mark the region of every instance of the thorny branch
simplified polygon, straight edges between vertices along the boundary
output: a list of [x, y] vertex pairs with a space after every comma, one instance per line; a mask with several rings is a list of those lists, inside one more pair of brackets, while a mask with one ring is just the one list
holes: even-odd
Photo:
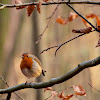
[[[74, 4], [91, 4], [100, 5], [100, 1], [86, 1], [82, 0], [84, 1], [69, 1], [71, 2], [67, 1], [54, 1], [42, 2], [42, 5], [46, 5], [59, 4], [67, 4], [65, 3]], [[17, 4], [9, 5], [11, 4], [4, 4], [0, 3], [0, 7], [1, 5], [0, 9], [9, 8], [18, 7], [23, 6], [36, 5], [40, 2], [33, 2], [29, 3]]]
[[81, 63], [75, 68], [72, 70], [68, 72], [62, 76], [55, 78], [52, 79], [46, 82], [36, 83], [24, 83], [11, 87], [10, 87], [6, 89], [0, 89], [0, 94], [9, 93], [11, 93], [22, 89], [29, 88], [39, 89], [53, 86], [53, 85], [62, 83], [63, 82], [68, 80], [76, 75], [83, 70], [87, 68], [95, 66], [100, 64], [100, 56], [92, 60]]

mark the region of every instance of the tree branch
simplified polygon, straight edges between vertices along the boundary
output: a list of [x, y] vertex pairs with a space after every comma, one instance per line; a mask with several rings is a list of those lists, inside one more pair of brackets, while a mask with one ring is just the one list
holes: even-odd
[[23, 83], [16, 86], [5, 89], [0, 89], [0, 94], [8, 93], [12, 93], [12, 92], [20, 90], [26, 88], [31, 88], [38, 89], [43, 88], [50, 87], [56, 84], [58, 84], [70, 79], [71, 78], [76, 75], [84, 69], [87, 68], [95, 66], [99, 64], [100, 64], [100, 56], [92, 60], [81, 63], [75, 68], [72, 70], [68, 72], [64, 75], [56, 78], [52, 78], [52, 79], [46, 82], [36, 83]]
[[78, 15], [82, 18], [89, 24], [90, 24], [90, 26], [94, 28], [97, 32], [100, 32], [98, 29], [97, 31], [97, 29], [92, 23], [88, 21], [85, 17], [78, 13], [78, 11], [77, 11], [68, 3], [67, 5]]
[[35, 43], [37, 44], [41, 39], [48, 27], [51, 20], [51, 19], [55, 13], [59, 6], [59, 3], [54, 10], [51, 16], [48, 18], [46, 19], [50, 19], [49, 20], [43, 32], [41, 32], [43, 33], [39, 35], [38, 39]]
[[8, 93], [6, 100], [10, 100], [11, 98], [11, 93]]
[[[9, 87], [10, 87], [5, 79], [1, 76], [0, 75], [0, 80], [1, 78], [3, 82]], [[15, 92], [13, 93], [20, 98], [22, 100], [24, 100], [20, 95]], [[11, 95], [9, 94], [8, 94], [7, 98]]]
[[[78, 13], [78, 11], [76, 11], [69, 3], [65, 4], [67, 5], [78, 15], [82, 18], [89, 24], [91, 24], [89, 25], [95, 29], [95, 31], [100, 32], [100, 30], [97, 29], [92, 23], [88, 21], [85, 17]], [[55, 57], [56, 55], [58, 50], [65, 44], [69, 42], [70, 42], [70, 40], [63, 43], [64, 44], [59, 45], [55, 52]], [[77, 38], [75, 36], [75, 38], [71, 40], [71, 41]], [[84, 36], [86, 33], [83, 33]], [[80, 36], [79, 35], [79, 37], [80, 37]]]
[[[54, 1], [42, 2], [42, 5], [46, 5], [59, 4], [67, 4], [65, 3], [74, 4], [91, 4], [100, 5], [100, 1], [86, 1], [82, 0], [84, 1], [69, 1], [71, 2], [67, 1]], [[4, 4], [0, 3], [0, 7], [1, 5], [0, 9], [6, 8], [10, 8], [23, 6], [36, 5], [40, 2], [30, 2], [32, 3], [28, 3], [18, 4], [12, 4], [14, 5]]]

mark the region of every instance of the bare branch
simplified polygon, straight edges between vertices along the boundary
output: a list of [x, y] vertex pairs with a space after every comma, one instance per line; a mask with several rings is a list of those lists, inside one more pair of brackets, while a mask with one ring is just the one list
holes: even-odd
[[84, 33], [82, 34], [81, 34], [65, 42], [60, 45], [59, 46], [56, 50], [55, 53], [55, 57], [56, 55], [58, 50], [64, 45], [69, 42], [71, 42], [71, 41], [76, 39], [88, 33]]
[[[80, 35], [65, 42], [60, 45], [56, 46], [50, 47], [46, 49], [41, 52], [42, 53], [45, 51], [47, 51], [52, 48], [58, 47], [55, 52], [55, 57], [57, 53], [57, 52], [62, 46], [71, 41], [77, 38], [86, 34], [88, 33], [84, 33]], [[82, 18], [89, 24], [90, 24], [90, 26], [94, 28], [93, 32], [94, 31], [100, 32], [100, 30], [96, 30], [98, 29], [90, 22], [84, 17], [80, 14], [68, 3], [67, 5], [77, 14]]]
[[72, 10], [82, 18], [92, 27], [98, 32], [100, 32], [98, 29], [97, 31], [97, 28], [90, 22], [83, 16], [76, 11], [70, 4], [67, 4]]
[[40, 54], [44, 52], [44, 51], [48, 51], [49, 50], [56, 47], [59, 47], [59, 45], [55, 46], [53, 46], [46, 49], [41, 52], [40, 53]]
[[[5, 79], [1, 76], [0, 77], [5, 84], [9, 87], [10, 87]], [[13, 93], [17, 96], [22, 100], [24, 100], [20, 95], [15, 92]], [[11, 94], [8, 94], [8, 98], [9, 96]]]
[[[69, 1], [71, 2], [67, 1], [54, 1], [42, 2], [42, 5], [46, 5], [59, 4], [68, 4], [66, 3], [73, 4], [91, 4], [100, 5], [100, 1], [86, 1], [82, 0], [84, 1]], [[0, 3], [0, 7], [1, 5], [0, 9], [6, 8], [10, 8], [23, 6], [36, 5], [40, 2], [30, 2], [32, 3], [28, 3], [18, 4], [12, 4], [14, 5], [4, 4]]]
[[75, 68], [72, 70], [68, 72], [64, 75], [56, 78], [54, 78], [46, 82], [36, 83], [23, 83], [16, 86], [11, 87], [6, 89], [0, 89], [0, 94], [8, 93], [12, 93], [12, 92], [20, 90], [26, 88], [30, 88], [39, 89], [43, 88], [50, 87], [56, 84], [59, 84], [70, 79], [71, 78], [76, 75], [83, 70], [87, 68], [95, 66], [100, 64], [100, 56], [92, 60], [81, 63]]
[[8, 93], [6, 100], [10, 100], [11, 98], [11, 93]]
[[100, 91], [95, 88], [89, 83], [88, 83], [92, 88], [98, 92], [100, 92]]
[[[40, 54], [44, 52], [45, 51], [47, 51], [53, 48], [58, 47], [55, 52], [55, 57], [56, 55], [58, 50], [64, 45], [69, 42], [71, 42], [71, 41], [76, 39], [88, 33], [84, 33], [82, 34], [81, 34], [65, 42], [59, 45], [50, 47], [46, 49], [41, 52], [40, 53]], [[92, 31], [91, 30], [91, 32], [92, 32]]]
[[9, 87], [9, 86], [6, 80], [1, 76], [0, 75], [0, 80], [1, 78], [3, 82]]
[[41, 35], [40, 35], [38, 39], [35, 43], [37, 44], [41, 39], [43, 35], [47, 29], [51, 20], [51, 19], [55, 13], [59, 6], [59, 3], [54, 10], [51, 16], [48, 18], [49, 20], [44, 30]]

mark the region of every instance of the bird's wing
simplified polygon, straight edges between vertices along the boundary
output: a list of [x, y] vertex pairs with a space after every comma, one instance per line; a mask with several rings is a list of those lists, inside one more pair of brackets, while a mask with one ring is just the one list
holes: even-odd
[[38, 62], [38, 63], [41, 67], [41, 63], [39, 59], [34, 55], [30, 55], [28, 56], [32, 58], [37, 62]]
[[[34, 55], [30, 55], [28, 56], [34, 59], [34, 60], [38, 62], [38, 63], [41, 67], [42, 68], [40, 60]], [[45, 76], [45, 73], [46, 71], [42, 69], [42, 75]]]

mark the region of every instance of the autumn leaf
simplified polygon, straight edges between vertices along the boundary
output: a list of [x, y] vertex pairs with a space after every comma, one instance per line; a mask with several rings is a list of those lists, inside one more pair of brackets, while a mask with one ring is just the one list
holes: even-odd
[[39, 2], [37, 5], [37, 10], [40, 14], [41, 12], [41, 8], [42, 2]]
[[86, 22], [88, 21], [85, 21], [82, 17], [82, 21], [86, 27], [90, 27], [90, 25]]
[[45, 2], [50, 1], [48, 0], [42, 0]]
[[70, 22], [74, 20], [74, 19], [78, 17], [78, 15], [72, 12], [70, 12], [69, 17], [64, 19], [65, 18], [61, 18], [59, 15], [57, 19], [56, 18], [56, 22], [57, 22], [64, 25], [64, 24], [68, 24], [68, 22]]
[[[21, 7], [16, 7], [17, 10], [25, 8], [27, 6], [19, 6]], [[22, 4], [22, 2], [18, 0], [15, 0], [15, 4]]]
[[67, 24], [68, 22], [68, 20], [66, 19], [64, 19], [59, 16], [58, 17], [56, 20], [56, 22], [60, 23], [61, 24]]
[[100, 40], [99, 38], [98, 44], [95, 46], [98, 47], [100, 46]]
[[36, 6], [35, 5], [31, 5], [27, 7], [27, 13], [28, 17], [31, 15], [34, 10]]
[[73, 29], [72, 32], [77, 33], [88, 33], [92, 31], [92, 27], [88, 27], [84, 29], [77, 29], [79, 30]]
[[[89, 14], [85, 16], [87, 18], [85, 19], [94, 18], [96, 17], [96, 15], [92, 13], [90, 14]], [[87, 23], [87, 20], [86, 22], [83, 18], [82, 20], [86, 27], [87, 27], [91, 26]]]
[[52, 90], [52, 87], [48, 87], [44, 89], [44, 93], [45, 92], [48, 90]]
[[58, 97], [61, 98], [63, 99], [61, 100], [68, 100], [74, 95], [72, 94], [73, 95], [68, 95], [64, 96], [64, 89], [59, 95], [58, 93]]
[[69, 22], [73, 21], [74, 19], [78, 17], [78, 15], [76, 13], [70, 12], [68, 19]]
[[74, 96], [74, 94], [70, 95], [68, 95], [63, 98], [62, 100], [68, 100]]
[[58, 95], [59, 98], [63, 98], [64, 96], [64, 90], [59, 94]]
[[77, 92], [74, 93], [77, 95], [84, 96], [82, 95], [86, 96], [86, 93], [82, 86], [75, 85], [71, 86], [75, 89], [73, 90]]
[[99, 32], [99, 37], [98, 44], [95, 46], [98, 47], [100, 46], [100, 34]]
[[48, 100], [53, 100], [54, 98], [57, 94], [57, 92], [55, 91], [51, 91], [51, 98]]
[[[100, 26], [100, 21], [99, 17], [95, 14], [91, 13], [92, 14], [89, 14], [85, 16], [87, 18], [85, 19], [93, 18], [91, 19], [96, 18], [97, 27], [98, 26]], [[91, 26], [87, 23], [87, 20], [86, 22], [83, 18], [82, 20], [86, 27], [87, 27]]]
[[97, 16], [95, 14], [91, 13], [87, 15], [86, 14], [86, 18], [95, 18]]

